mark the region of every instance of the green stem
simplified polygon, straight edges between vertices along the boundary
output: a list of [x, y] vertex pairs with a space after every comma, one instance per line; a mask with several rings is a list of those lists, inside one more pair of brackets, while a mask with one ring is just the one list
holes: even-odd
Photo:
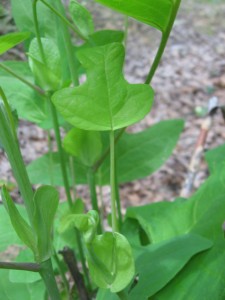
[[49, 295], [51, 300], [61, 300], [61, 299], [58, 288], [56, 283], [53, 269], [52, 264], [50, 259], [46, 261], [45, 261], [40, 264], [41, 266], [40, 274], [44, 282]]
[[112, 223], [112, 230], [113, 232], [117, 232], [118, 230], [117, 218], [116, 209], [116, 200], [115, 181], [115, 145], [114, 136], [114, 132], [112, 129], [110, 132], [110, 176], [111, 194], [111, 205]]
[[116, 200], [117, 210], [118, 216], [118, 220], [119, 230], [121, 230], [123, 219], [121, 209], [121, 204], [119, 190], [119, 185], [117, 181], [117, 167], [115, 164], [115, 188]]
[[76, 185], [75, 169], [74, 166], [74, 159], [71, 155], [69, 158], [70, 172], [72, 181], [73, 195], [74, 200], [75, 200], [77, 196]]
[[33, 196], [33, 192], [22, 156], [19, 146], [18, 140], [15, 136], [14, 131], [11, 126], [7, 112], [4, 106], [0, 104], [0, 139], [5, 151], [6, 152], [13, 171], [14, 176], [18, 184], [27, 212], [30, 223], [33, 228], [33, 215], [34, 209]]
[[85, 41], [87, 40], [87, 38], [83, 36], [81, 32], [71, 23], [58, 11], [51, 5], [44, 0], [40, 0], [43, 4], [47, 6], [51, 11], [61, 19], [64, 23], [66, 25], [74, 31], [79, 37]]
[[66, 168], [66, 164], [65, 155], [62, 146], [60, 133], [57, 115], [56, 110], [50, 98], [49, 97], [49, 102], [51, 113], [53, 124], [55, 135], [57, 145], [59, 154], [61, 170], [62, 172], [63, 180], [66, 194], [69, 206], [70, 206], [71, 209], [73, 205], [72, 197], [71, 196], [69, 182]]
[[36, 36], [42, 60], [43, 63], [46, 64], [46, 60], [44, 51], [43, 46], [41, 41], [41, 37], [38, 24], [37, 9], [37, 4], [38, 0], [34, 0], [33, 3], [33, 16], [35, 31]]
[[41, 89], [41, 88], [36, 85], [31, 83], [24, 78], [17, 74], [12, 70], [6, 66], [4, 64], [0, 63], [0, 68], [4, 69], [5, 71], [13, 76], [18, 79], [25, 84], [30, 87], [41, 95], [45, 95], [45, 91]]
[[[89, 186], [89, 189], [91, 197], [92, 208], [98, 212], [98, 214], [100, 217], [100, 211], [98, 206], [98, 202], [96, 190], [95, 179], [95, 175], [92, 169], [93, 168], [90, 168], [87, 173], [87, 177]], [[99, 235], [102, 231], [101, 218], [99, 217], [98, 230]]]
[[179, 1], [175, 1], [176, 3], [173, 8], [168, 25], [165, 31], [166, 32], [162, 32], [162, 36], [161, 40], [160, 45], [159, 47], [153, 63], [151, 67], [150, 71], [146, 79], [145, 84], [150, 84], [152, 79], [159, 64], [165, 49], [171, 31], [174, 23], [175, 17], [176, 19], [177, 12], [179, 8], [181, 0], [177, 0]]
[[40, 265], [36, 263], [23, 263], [7, 262], [0, 262], [0, 269], [6, 269], [17, 270], [21, 270], [33, 272], [40, 272]]

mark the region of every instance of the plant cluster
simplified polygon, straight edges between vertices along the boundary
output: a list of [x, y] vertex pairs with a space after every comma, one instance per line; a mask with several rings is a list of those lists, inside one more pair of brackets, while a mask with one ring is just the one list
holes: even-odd
[[[141, 84], [130, 84], [124, 78], [123, 67], [126, 50], [125, 41], [128, 26], [123, 30], [94, 30], [94, 23], [90, 13], [78, 0], [71, 0], [68, 8], [69, 15], [60, 0], [11, 0], [12, 14], [19, 31], [0, 36], [0, 55], [23, 41], [28, 61], [5, 61], [0, 63], [0, 143], [10, 163], [23, 200], [24, 205], [15, 204], [10, 195], [10, 186], [6, 183], [0, 191], [4, 206], [0, 205], [0, 250], [4, 251], [11, 245], [19, 245], [19, 252], [13, 262], [0, 262], [0, 299], [67, 299], [128, 300], [167, 299], [224, 299], [225, 276], [224, 271], [225, 256], [223, 252], [225, 245], [222, 226], [225, 217], [224, 186], [225, 179], [224, 166], [221, 162], [225, 150], [224, 146], [208, 152], [206, 157], [211, 175], [195, 194], [188, 199], [180, 198], [172, 202], [163, 202], [128, 208], [123, 216], [121, 210], [119, 184], [148, 176], [160, 167], [172, 153], [183, 127], [183, 120], [170, 120], [161, 122], [141, 132], [133, 134], [124, 132], [126, 128], [144, 118], [151, 110], [154, 94], [150, 84], [165, 49], [181, 0], [129, 0], [95, 0], [100, 3], [125, 15], [125, 20], [131, 17], [159, 30], [162, 36], [158, 51], [145, 82]], [[17, 133], [18, 119], [25, 119], [44, 129], [49, 139], [49, 152], [25, 166], [21, 153]], [[110, 215], [106, 218], [111, 230], [106, 229], [103, 209], [96, 191], [96, 186], [110, 185], [111, 190]], [[83, 201], [77, 197], [76, 188], [77, 183], [89, 186], [92, 209], [87, 212]], [[60, 201], [56, 186], [64, 186], [67, 201]], [[57, 152], [52, 151], [50, 130], [54, 130]], [[80, 85], [80, 77], [85, 73], [86, 81]], [[39, 185], [34, 192], [32, 184]], [[72, 277], [68, 281], [68, 270]], [[65, 132], [63, 139], [60, 130]]]

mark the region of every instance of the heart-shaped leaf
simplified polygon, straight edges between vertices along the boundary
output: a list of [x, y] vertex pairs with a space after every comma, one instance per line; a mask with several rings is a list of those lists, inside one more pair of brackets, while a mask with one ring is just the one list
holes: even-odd
[[153, 99], [153, 92], [150, 86], [142, 84], [130, 84], [123, 78], [122, 70], [124, 59], [124, 47], [118, 43], [113, 43], [104, 46], [81, 50], [77, 56], [83, 66], [87, 69], [87, 81], [79, 87], [60, 90], [53, 95], [52, 100], [58, 110], [69, 123], [81, 129], [101, 131], [114, 130], [125, 127], [141, 120], [150, 110]]

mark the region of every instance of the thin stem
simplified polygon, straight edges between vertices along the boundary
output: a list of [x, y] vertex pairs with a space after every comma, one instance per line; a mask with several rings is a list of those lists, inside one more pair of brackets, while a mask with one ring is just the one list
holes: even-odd
[[70, 208], [72, 208], [73, 204], [72, 198], [71, 196], [69, 182], [66, 168], [66, 164], [65, 155], [62, 146], [61, 138], [60, 133], [58, 121], [56, 110], [50, 98], [49, 99], [49, 104], [51, 112], [54, 129], [56, 141], [58, 149], [60, 161], [60, 163], [63, 179], [65, 190], [67, 198]]
[[41, 37], [38, 24], [37, 9], [37, 4], [38, 0], [34, 0], [33, 3], [33, 16], [35, 31], [36, 36], [38, 44], [39, 50], [41, 55], [42, 61], [45, 65], [46, 64], [46, 60], [44, 51], [43, 46], [41, 41]]
[[51, 300], [61, 300], [60, 294], [57, 286], [53, 269], [52, 264], [50, 259], [46, 261], [45, 261], [40, 264], [41, 266], [40, 274], [44, 282], [49, 295]]
[[[107, 148], [100, 158], [93, 167], [94, 172], [97, 172], [98, 169], [107, 157], [109, 155], [110, 151], [110, 146], [108, 147]], [[126, 130], [126, 126], [125, 128], [122, 128], [119, 132], [115, 138], [115, 144], [117, 143], [122, 136], [125, 130]]]
[[121, 229], [123, 220], [121, 209], [121, 204], [119, 190], [119, 185], [117, 181], [117, 166], [115, 163], [115, 188], [116, 200], [117, 210], [118, 216], [119, 230]]
[[24, 78], [17, 74], [12, 70], [4, 65], [5, 64], [0, 63], [0, 68], [4, 69], [5, 71], [21, 81], [22, 82], [37, 92], [41, 95], [43, 96], [45, 95], [45, 91], [41, 89], [41, 88], [36, 85], [31, 83]]
[[74, 167], [74, 159], [71, 155], [69, 158], [70, 171], [72, 182], [73, 196], [74, 200], [75, 200], [77, 196], [75, 195], [77, 195], [76, 186], [75, 168]]
[[0, 262], [0, 269], [4, 269], [21, 270], [33, 272], [40, 272], [41, 267], [40, 266], [39, 264], [35, 263], [23, 263], [7, 262]]
[[111, 205], [112, 223], [112, 230], [113, 232], [117, 232], [118, 230], [117, 218], [116, 211], [116, 201], [115, 182], [115, 145], [114, 136], [114, 132], [112, 129], [110, 132], [110, 176], [111, 194]]
[[50, 182], [52, 186], [54, 182], [53, 177], [53, 152], [52, 143], [51, 139], [50, 130], [47, 130], [47, 133], [48, 147], [50, 159], [49, 162], [49, 166]]
[[[87, 177], [89, 186], [89, 189], [91, 197], [92, 208], [98, 212], [98, 215], [100, 215], [100, 211], [98, 206], [98, 202], [96, 190], [95, 179], [95, 175], [92, 169], [93, 168], [90, 168], [87, 173]], [[102, 231], [101, 219], [99, 218], [98, 228], [98, 232], [99, 234], [103, 232]]]
[[58, 11], [51, 5], [44, 0], [39, 0], [45, 5], [56, 15], [70, 28], [82, 39], [85, 41], [88, 39], [84, 36], [82, 34], [75, 26], [71, 23]]
[[145, 84], [150, 84], [152, 79], [159, 64], [165, 49], [171, 31], [173, 26], [176, 15], [180, 5], [181, 0], [177, 0], [179, 1], [176, 1], [176, 5], [174, 5], [170, 18], [169, 23], [165, 31], [166, 32], [162, 32], [161, 42], [156, 55], [154, 61], [152, 65], [149, 73], [146, 79]]

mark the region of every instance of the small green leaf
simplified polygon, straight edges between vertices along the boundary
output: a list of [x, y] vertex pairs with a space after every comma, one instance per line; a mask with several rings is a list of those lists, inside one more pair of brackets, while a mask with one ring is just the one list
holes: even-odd
[[122, 43], [124, 39], [124, 33], [123, 31], [109, 30], [99, 30], [101, 31], [97, 31], [90, 35], [88, 41], [86, 42], [81, 46], [80, 45], [80, 49], [83, 49], [89, 47], [97, 46], [101, 46], [112, 43], [119, 42], [117, 43]]
[[36, 254], [37, 249], [36, 246], [36, 238], [34, 233], [32, 229], [20, 214], [16, 207], [7, 190], [4, 186], [2, 189], [2, 197], [4, 205], [9, 215], [12, 225], [18, 236], [24, 243], [26, 245]]
[[0, 55], [12, 48], [18, 44], [29, 38], [30, 34], [29, 32], [13, 32], [15, 33], [11, 33], [1, 36], [0, 39]]
[[93, 210], [92, 210], [85, 214], [68, 214], [63, 217], [61, 221], [61, 224], [59, 228], [59, 233], [62, 233], [69, 230], [70, 229], [76, 227], [84, 236], [85, 242], [89, 244], [90, 243], [91, 243], [96, 233], [98, 222], [99, 224], [99, 217], [97, 212]]
[[43, 46], [44, 58], [39, 48], [38, 42], [35, 37], [31, 42], [28, 55], [29, 57], [29, 64], [34, 76], [37, 83], [41, 88], [47, 91], [54, 91], [60, 88], [62, 84], [61, 71], [61, 67], [60, 54], [58, 49], [56, 45], [52, 39], [42, 38], [41, 41]]
[[38, 261], [42, 261], [46, 260], [51, 256], [52, 252], [52, 233], [54, 217], [57, 210], [58, 205], [59, 201], [59, 195], [56, 189], [50, 186], [43, 186], [38, 188], [34, 195], [35, 210], [34, 215], [34, 224], [36, 232], [38, 239], [38, 257], [36, 258]]
[[132, 279], [134, 275], [134, 262], [131, 248], [127, 240], [122, 234], [116, 233], [107, 232], [102, 235], [96, 236], [88, 248], [88, 263], [92, 280], [93, 280], [98, 287], [103, 288], [109, 288], [113, 293], [118, 292], [125, 288], [129, 284]]
[[140, 247], [140, 252], [135, 264], [136, 264], [136, 272], [139, 278], [138, 282], [129, 294], [129, 299], [134, 300], [138, 299], [146, 300], [166, 285], [181, 270], [194, 255], [211, 247], [213, 243], [209, 240], [197, 235], [189, 234], [145, 247]]
[[150, 86], [143, 84], [130, 84], [123, 78], [122, 70], [124, 59], [124, 47], [118, 43], [113, 43], [104, 46], [81, 50], [77, 56], [83, 66], [87, 69], [87, 81], [79, 87], [73, 88], [68, 88], [57, 92], [53, 95], [52, 100], [58, 110], [64, 117], [67, 121], [76, 127], [86, 130], [92, 130], [101, 131], [114, 130], [125, 127], [141, 120], [150, 110], [153, 100], [153, 91]]
[[100, 156], [102, 151], [102, 147], [101, 136], [99, 132], [82, 130], [77, 128], [73, 128], [73, 129], [69, 131], [67, 135], [65, 137], [63, 143], [63, 145], [66, 151], [76, 157], [86, 166], [92, 167], [91, 166], [98, 160]]
[[94, 32], [94, 25], [92, 17], [89, 11], [77, 1], [75, 0], [70, 0], [69, 8], [71, 17], [74, 23], [78, 29], [84, 37], [87, 37]]

